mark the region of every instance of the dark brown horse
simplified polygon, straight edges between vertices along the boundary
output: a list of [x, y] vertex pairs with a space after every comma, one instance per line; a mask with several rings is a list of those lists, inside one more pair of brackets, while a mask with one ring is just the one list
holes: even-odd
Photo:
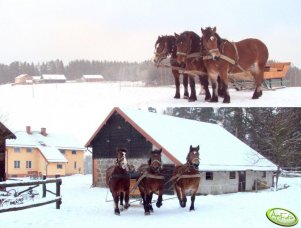
[[127, 167], [127, 161], [126, 156], [127, 150], [124, 148], [117, 148], [116, 151], [116, 163], [115, 165], [108, 168], [106, 172], [106, 184], [108, 185], [113, 197], [115, 206], [114, 211], [116, 215], [120, 215], [120, 210], [118, 204], [120, 202], [121, 209], [123, 209], [123, 199], [125, 199], [125, 204], [124, 208], [126, 209], [130, 206], [129, 203], [129, 193], [130, 181], [130, 177], [126, 169]]
[[[228, 90], [228, 74], [230, 73], [234, 74], [243, 72], [245, 73], [250, 72], [254, 78], [256, 87], [252, 99], [258, 99], [262, 94], [262, 84], [264, 77], [264, 69], [268, 59], [269, 54], [266, 45], [261, 41], [257, 39], [247, 39], [236, 42], [230, 42], [227, 40], [221, 38], [216, 32], [216, 28], [209, 28], [202, 29], [202, 44], [209, 58], [205, 58], [204, 61], [205, 66], [209, 74], [210, 79], [213, 84], [216, 83], [217, 77], [219, 74], [223, 83], [224, 98], [223, 103], [230, 103], [230, 96]], [[213, 97], [215, 97], [214, 103], [218, 101], [216, 88], [213, 88]]]
[[[174, 98], [179, 99], [180, 97], [180, 74], [181, 74], [179, 69], [184, 69], [186, 64], [182, 63], [177, 63], [177, 59], [176, 36], [159, 36], [155, 44], [155, 53], [154, 62], [157, 66], [165, 59], [169, 56], [170, 56], [170, 64], [172, 68], [172, 75], [173, 73], [176, 88], [176, 92]], [[184, 94], [184, 98], [189, 98], [189, 101], [193, 101], [197, 100], [195, 86], [195, 81], [194, 77], [189, 77], [189, 83], [191, 91], [191, 93], [189, 97], [188, 86], [188, 75], [184, 73], [183, 76]], [[208, 79], [204, 82], [205, 78], [200, 77], [200, 81], [201, 85], [204, 89], [208, 88]]]
[[[186, 31], [176, 36], [177, 57], [177, 61], [182, 64], [185, 63], [185, 70], [190, 72], [194, 72], [203, 80], [205, 92], [205, 100], [215, 100], [214, 93], [212, 99], [208, 87], [208, 73], [203, 61], [203, 55], [204, 57], [203, 49], [201, 45], [201, 40], [200, 36], [195, 33], [191, 31]], [[222, 93], [222, 87], [220, 83], [218, 85], [212, 84], [213, 88], [218, 86], [218, 93], [221, 97]], [[189, 76], [192, 77], [194, 76]]]
[[199, 163], [199, 146], [195, 147], [190, 146], [190, 148], [189, 152], [187, 156], [187, 160], [186, 164], [177, 166], [175, 170], [171, 179], [173, 182], [176, 193], [181, 207], [186, 207], [187, 198], [186, 197], [186, 192], [190, 191], [191, 195], [191, 202], [190, 211], [194, 210], [194, 206], [195, 196], [197, 192], [199, 186], [200, 180], [200, 174], [198, 169]]
[[158, 198], [156, 204], [156, 205], [159, 209], [162, 205], [162, 198], [164, 183], [164, 177], [162, 173], [161, 172], [162, 165], [161, 156], [162, 149], [158, 150], [155, 150], [151, 152], [150, 158], [148, 162], [148, 165], [144, 166], [142, 166], [138, 169], [139, 177], [137, 178], [137, 182], [143, 202], [145, 213], [145, 215], [150, 215], [150, 212], [153, 212], [152, 202], [152, 198], [153, 194], [154, 193], [158, 194]]

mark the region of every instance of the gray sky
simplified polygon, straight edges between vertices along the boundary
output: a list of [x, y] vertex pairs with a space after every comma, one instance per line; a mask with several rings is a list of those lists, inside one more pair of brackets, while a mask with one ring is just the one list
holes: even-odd
[[71, 60], [78, 59], [96, 60], [141, 61], [152, 59], [154, 48], [154, 44], [158, 36], [167, 34], [180, 33], [186, 30], [192, 30], [200, 34], [201, 27], [217, 26], [217, 30], [221, 37], [234, 41], [251, 37], [260, 39], [266, 43], [269, 49], [271, 59], [281, 61], [291, 61], [301, 69], [301, 0], [209, 0], [205, 1], [201, 0], [0, 0], [0, 63], [9, 63], [16, 60], [20, 61], [37, 62], [50, 60], [61, 59], [66, 63]]

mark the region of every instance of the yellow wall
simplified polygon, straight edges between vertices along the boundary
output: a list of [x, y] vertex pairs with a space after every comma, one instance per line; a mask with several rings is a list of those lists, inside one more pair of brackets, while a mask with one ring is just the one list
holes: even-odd
[[[28, 171], [37, 171], [39, 175], [54, 176], [58, 174], [61, 176], [83, 173], [84, 167], [84, 151], [76, 151], [76, 155], [72, 154], [72, 150], [66, 150], [65, 156], [69, 163], [57, 163], [55, 162], [47, 164], [47, 162], [43, 156], [37, 148], [32, 148], [32, 152], [27, 152], [25, 148], [20, 148], [20, 152], [15, 152], [13, 147], [7, 147], [6, 158], [7, 169], [6, 173], [7, 173], [9, 177], [16, 176], [28, 176]], [[19, 159], [20, 163], [20, 168], [14, 168], [14, 161]], [[32, 161], [32, 168], [26, 168], [26, 161]], [[57, 169], [57, 164], [62, 164], [62, 169]], [[77, 169], [74, 168], [74, 162], [78, 163], [77, 164]]]
[[[84, 170], [84, 152], [82, 151], [76, 151], [76, 154], [72, 154], [72, 150], [65, 150], [65, 154], [64, 155], [68, 162], [66, 165], [66, 175], [78, 174], [78, 173], [82, 174]], [[76, 161], [76, 169], [74, 165], [74, 164]]]

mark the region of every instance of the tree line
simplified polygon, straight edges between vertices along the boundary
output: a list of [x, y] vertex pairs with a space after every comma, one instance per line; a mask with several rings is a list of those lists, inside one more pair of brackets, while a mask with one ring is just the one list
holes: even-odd
[[[75, 80], [80, 78], [85, 74], [90, 74], [103, 75], [106, 81], [140, 81], [145, 82], [146, 85], [170, 85], [175, 83], [170, 69], [166, 68], [158, 68], [150, 61], [145, 61], [140, 63], [134, 62], [103, 61], [76, 60], [72, 61], [65, 65], [62, 60], [57, 60], [39, 63], [32, 63], [15, 61], [7, 65], [5, 64], [0, 64], [0, 84], [9, 83], [14, 82], [16, 76], [23, 74], [28, 74], [32, 76], [36, 76], [44, 74], [64, 74], [68, 80]], [[286, 78], [287, 81], [286, 86], [301, 86], [301, 71], [296, 67], [291, 67]]]
[[301, 167], [301, 108], [230, 108], [193, 108], [175, 107], [177, 108], [168, 108], [163, 112], [166, 114], [210, 123], [219, 124], [242, 141], [261, 154], [275, 163], [278, 167]]

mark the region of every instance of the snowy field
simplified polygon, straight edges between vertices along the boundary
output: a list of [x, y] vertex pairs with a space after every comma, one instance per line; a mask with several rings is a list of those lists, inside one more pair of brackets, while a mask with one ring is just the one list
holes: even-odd
[[[189, 102], [184, 99], [174, 99], [175, 86], [157, 87], [144, 87], [139, 83], [118, 82], [114, 83], [105, 82], [107, 83], [76, 83], [54, 84], [26, 85], [0, 85], [0, 119], [4, 121], [5, 125], [14, 131], [19, 130], [24, 130], [26, 125], [31, 125], [33, 130], [38, 130], [42, 127], [46, 127], [48, 131], [72, 134], [76, 136], [82, 143], [86, 143], [113, 107], [131, 107], [137, 109], [146, 109], [149, 107], [155, 107], [159, 112], [168, 107], [267, 107], [301, 107], [301, 87], [264, 91], [261, 99], [255, 100], [250, 99], [253, 93], [251, 90], [240, 91], [230, 90], [231, 104], [223, 104], [222, 99], [217, 103], [213, 103], [205, 102], [203, 94], [198, 96], [198, 101], [194, 102]], [[199, 84], [196, 90], [199, 91]], [[181, 91], [183, 95], [183, 87]]]
[[[8, 212], [0, 214], [0, 227], [6, 228], [15, 227], [25, 228], [70, 227], [136, 227], [150, 228], [159, 227], [178, 227], [231, 228], [235, 227], [244, 228], [272, 228], [279, 227], [268, 220], [265, 215], [267, 210], [273, 207], [280, 207], [290, 210], [296, 214], [300, 220], [301, 216], [301, 178], [280, 178], [280, 185], [288, 184], [289, 188], [275, 192], [270, 189], [256, 193], [254, 192], [238, 193], [219, 195], [197, 196], [195, 203], [195, 211], [189, 212], [189, 208], [181, 208], [175, 198], [163, 201], [163, 206], [159, 209], [154, 207], [155, 212], [149, 216], [145, 216], [143, 208], [138, 202], [132, 202], [132, 206], [128, 210], [121, 212], [120, 216], [113, 215], [113, 202], [106, 202], [107, 189], [101, 188], [91, 188], [92, 175], [74, 175], [76, 176], [63, 177], [62, 192], [62, 204], [60, 210], [55, 209], [55, 204], [48, 205], [16, 212]], [[164, 195], [164, 199], [175, 197]], [[296, 227], [301, 227], [299, 222]]]

